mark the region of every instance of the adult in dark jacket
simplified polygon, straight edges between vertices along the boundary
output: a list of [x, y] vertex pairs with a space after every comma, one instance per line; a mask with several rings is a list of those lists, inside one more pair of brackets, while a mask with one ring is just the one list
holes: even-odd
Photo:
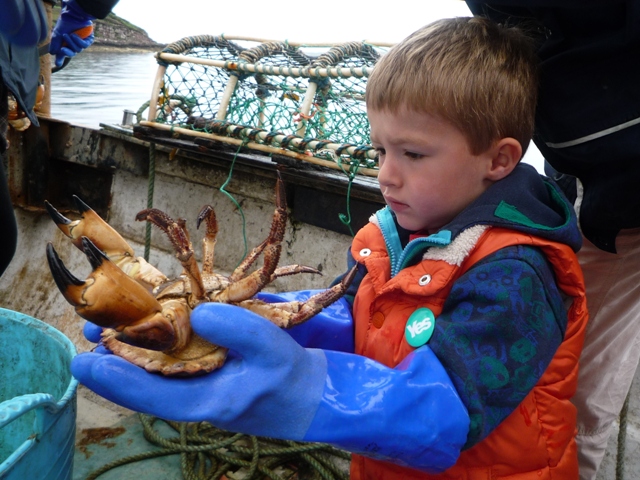
[[548, 163], [548, 174], [555, 176], [575, 203], [585, 241], [579, 256], [585, 277], [590, 318], [580, 365], [579, 389], [573, 400], [578, 409], [578, 440], [581, 480], [594, 479], [605, 452], [612, 425], [619, 414], [640, 360], [640, 237], [640, 130], [640, 0], [496, 0], [489, 2], [466, 1], [473, 13], [526, 28], [537, 38], [541, 70], [541, 80], [534, 141]]
[[[38, 45], [46, 40], [49, 29], [44, 8], [41, 0], [0, 0], [0, 82], [0, 156], [7, 150], [6, 135], [8, 126], [7, 121], [8, 107], [7, 100], [9, 93], [14, 97], [20, 109], [25, 112], [30, 121], [37, 127], [38, 121], [33, 109], [35, 104], [39, 78], [39, 52]], [[119, 0], [67, 0], [63, 2], [61, 14], [52, 34], [50, 53], [56, 57], [55, 63], [60, 66], [66, 57], [72, 57], [93, 43], [92, 20], [105, 17]], [[3, 163], [0, 162], [0, 251], [0, 275], [3, 273], [14, 255], [17, 243], [17, 227], [9, 194], [7, 181]]]

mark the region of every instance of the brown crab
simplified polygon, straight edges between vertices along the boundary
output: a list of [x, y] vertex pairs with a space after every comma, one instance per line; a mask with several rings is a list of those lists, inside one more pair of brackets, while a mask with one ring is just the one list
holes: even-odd
[[[203, 302], [224, 302], [246, 308], [285, 328], [302, 323], [341, 297], [353, 278], [355, 269], [340, 283], [309, 298], [306, 302], [266, 303], [252, 297], [277, 277], [301, 273], [320, 273], [314, 268], [299, 265], [278, 266], [287, 217], [283, 182], [278, 178], [276, 190], [276, 206], [269, 235], [265, 241], [251, 251], [229, 277], [213, 272], [214, 250], [218, 228], [213, 207], [205, 206], [198, 215], [197, 226], [206, 223], [206, 231], [203, 241], [203, 261], [202, 272], [198, 267], [184, 219], [174, 220], [158, 209], [145, 209], [137, 214], [136, 220], [151, 222], [167, 234], [184, 269], [177, 279], [169, 279], [142, 258], [136, 257], [133, 250], [123, 238], [79, 198], [73, 197], [82, 218], [71, 222], [46, 201], [46, 208], [56, 224], [88, 258], [93, 270], [86, 280], [80, 280], [67, 270], [50, 242], [47, 246], [47, 257], [54, 280], [65, 298], [82, 317], [104, 328], [100, 341], [114, 353], [149, 371], [170, 375], [192, 375], [206, 373], [222, 366], [226, 358], [227, 349], [209, 343], [192, 332], [189, 319], [191, 310]], [[262, 267], [248, 272], [261, 253], [264, 259]]]

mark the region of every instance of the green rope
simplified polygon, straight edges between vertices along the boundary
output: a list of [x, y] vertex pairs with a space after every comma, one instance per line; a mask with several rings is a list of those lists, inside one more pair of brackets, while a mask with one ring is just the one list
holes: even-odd
[[[151, 142], [149, 145], [149, 156], [148, 181], [147, 208], [153, 208], [153, 202], [155, 179], [155, 171], [156, 149], [155, 143]], [[148, 262], [150, 253], [151, 241], [152, 225], [150, 222], [146, 222], [145, 242], [144, 259]]]
[[339, 213], [339, 218], [342, 223], [347, 226], [352, 236], [356, 236], [354, 232], [351, 225], [351, 213], [350, 209], [351, 191], [352, 185], [356, 175], [360, 164], [356, 161], [350, 162], [350, 167], [348, 173], [343, 167], [343, 162], [339, 159], [342, 157], [338, 157], [338, 164], [341, 170], [347, 175], [349, 180], [348, 183], [347, 194], [346, 198], [347, 204], [347, 214]]
[[243, 147], [245, 147], [248, 140], [245, 140], [238, 148], [232, 160], [228, 175], [224, 183], [219, 189], [219, 191], [226, 195], [232, 202], [237, 208], [241, 216], [242, 220], [242, 230], [243, 234], [244, 250], [243, 255], [241, 259], [238, 263], [238, 265], [241, 263], [242, 259], [246, 258], [248, 253], [248, 243], [246, 233], [246, 221], [245, 216], [243, 210], [241, 206], [237, 201], [229, 192], [225, 190], [226, 186], [230, 183], [232, 177], [233, 171], [234, 166], [238, 155]]
[[[94, 480], [104, 473], [117, 467], [153, 458], [170, 455], [180, 455], [181, 473], [186, 480], [217, 480], [231, 472], [243, 468], [242, 477], [247, 480], [258, 480], [266, 477], [275, 480], [290, 478], [293, 473], [309, 469], [316, 475], [312, 478], [321, 478], [325, 480], [348, 480], [348, 474], [345, 469], [335, 464], [334, 459], [349, 460], [350, 454], [326, 444], [297, 442], [245, 435], [221, 430], [205, 422], [197, 423], [170, 422], [139, 413], [139, 418], [143, 427], [144, 438], [159, 449], [127, 457], [107, 464], [89, 475], [86, 480]], [[177, 432], [177, 436], [163, 437], [154, 427], [155, 422], [163, 422]]]

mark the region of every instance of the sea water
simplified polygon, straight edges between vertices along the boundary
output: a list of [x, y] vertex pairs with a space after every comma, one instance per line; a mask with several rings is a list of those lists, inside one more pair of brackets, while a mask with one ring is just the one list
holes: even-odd
[[51, 76], [51, 117], [75, 124], [97, 128], [102, 124], [122, 124], [124, 110], [136, 111], [150, 99], [154, 80], [158, 66], [153, 52], [137, 52], [85, 51], [71, 59], [68, 65]]

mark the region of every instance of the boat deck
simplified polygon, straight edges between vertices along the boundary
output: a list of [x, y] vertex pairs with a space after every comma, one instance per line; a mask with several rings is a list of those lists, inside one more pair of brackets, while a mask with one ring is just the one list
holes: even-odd
[[[237, 480], [252, 478], [268, 478], [263, 475], [252, 475], [250, 468], [241, 464], [250, 464], [253, 455], [259, 457], [259, 464], [266, 467], [280, 478], [317, 479], [320, 472], [326, 480], [348, 478], [348, 452], [342, 452], [337, 457], [329, 446], [318, 444], [313, 445], [316, 450], [308, 451], [309, 445], [241, 435], [219, 431], [217, 438], [210, 434], [200, 441], [194, 439], [193, 430], [184, 447], [180, 444], [179, 428], [188, 424], [169, 424], [161, 420], [143, 416], [114, 405], [98, 397], [84, 387], [80, 387], [78, 397], [78, 418], [76, 434], [76, 445], [72, 480], [86, 480], [96, 478], [103, 480], [137, 479], [146, 480], [191, 478], [196, 479], [213, 478], [184, 473], [196, 468], [196, 456], [181, 453], [200, 446], [209, 446], [215, 441], [224, 442], [225, 446], [216, 449], [207, 462], [207, 468], [212, 469], [210, 458], [215, 458], [217, 468], [221, 468], [224, 473], [213, 477]], [[293, 455], [284, 451], [297, 450]]]
[[[78, 419], [76, 435], [76, 445], [72, 480], [85, 480], [89, 478], [98, 478], [105, 480], [136, 479], [140, 480], [163, 479], [182, 479], [179, 455], [160, 455], [144, 459], [143, 455], [162, 450], [144, 439], [143, 427], [137, 414], [115, 407], [109, 408], [98, 404], [89, 399], [93, 395], [81, 387], [78, 397]], [[116, 464], [124, 459], [139, 454], [140, 460], [119, 466]], [[98, 477], [93, 477], [98, 471], [105, 471]], [[112, 469], [103, 470], [111, 465]]]

